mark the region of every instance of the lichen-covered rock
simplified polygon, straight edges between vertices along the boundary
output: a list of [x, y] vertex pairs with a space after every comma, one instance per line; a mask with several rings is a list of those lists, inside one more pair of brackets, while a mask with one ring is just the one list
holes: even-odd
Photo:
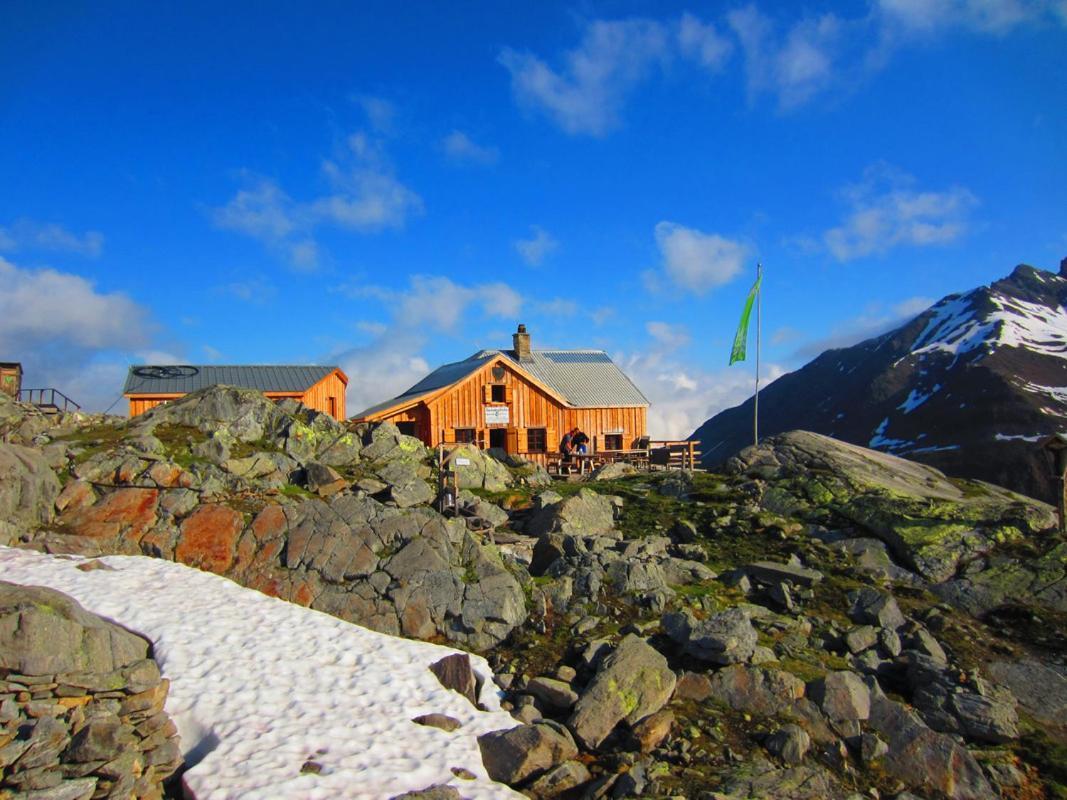
[[455, 449], [452, 453], [452, 467], [456, 473], [458, 484], [461, 489], [482, 489], [490, 491], [503, 491], [513, 483], [513, 476], [506, 466], [491, 455], [473, 446], [463, 446]]
[[567, 725], [586, 749], [595, 749], [611, 732], [618, 722], [625, 720], [631, 724], [658, 711], [668, 702], [674, 691], [676, 678], [662, 655], [636, 635], [630, 634], [623, 639], [615, 650], [603, 660], [594, 678], [582, 694]]
[[59, 480], [40, 451], [22, 446], [0, 442], [0, 544], [6, 544], [15, 540], [18, 534], [51, 522], [54, 514], [54, 505], [61, 488]]
[[806, 431], [794, 431], [764, 439], [758, 447], [748, 447], [727, 463], [730, 472], [751, 475], [774, 484], [773, 496], [787, 496], [794, 512], [833, 505], [835, 511], [884, 541], [899, 559], [928, 580], [938, 582], [953, 578], [961, 564], [995, 550], [1000, 543], [1048, 530], [1055, 525], [1055, 512], [1050, 506], [996, 486], [975, 481], [953, 482], [931, 467]]
[[537, 536], [553, 533], [560, 533], [578, 535], [599, 535], [612, 534], [615, 530], [615, 522], [614, 515], [615, 503], [611, 497], [599, 494], [589, 489], [582, 489], [577, 495], [544, 505], [527, 524], [526, 529], [527, 533]]

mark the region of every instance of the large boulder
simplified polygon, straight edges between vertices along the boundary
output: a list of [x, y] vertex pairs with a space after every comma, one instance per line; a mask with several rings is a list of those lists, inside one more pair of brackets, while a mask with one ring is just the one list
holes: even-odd
[[599, 494], [593, 490], [582, 488], [577, 495], [543, 505], [526, 525], [526, 532], [537, 537], [551, 533], [559, 533], [575, 535], [602, 535], [615, 533], [615, 508], [619, 499]]
[[728, 461], [726, 469], [771, 483], [773, 491], [764, 492], [765, 500], [799, 513], [828, 506], [884, 541], [898, 558], [929, 581], [939, 582], [954, 577], [960, 565], [995, 550], [1000, 543], [1024, 538], [1054, 527], [1056, 519], [1053, 507], [993, 485], [975, 481], [951, 480], [934, 468], [810, 432], [794, 431], [767, 438]]
[[452, 466], [456, 473], [458, 484], [461, 489], [483, 489], [489, 491], [503, 491], [513, 483], [513, 476], [506, 466], [491, 455], [473, 446], [464, 446], [454, 449], [452, 459]]
[[15, 540], [19, 533], [51, 522], [54, 512], [54, 505], [61, 488], [59, 480], [40, 451], [17, 445], [0, 443], [0, 544], [6, 544]]
[[968, 750], [947, 734], [936, 732], [925, 725], [916, 713], [905, 706], [885, 696], [874, 679], [867, 680], [871, 698], [869, 725], [889, 746], [883, 762], [883, 768], [888, 775], [904, 783], [909, 789], [958, 800], [991, 800], [998, 795], [987, 781], [979, 764]]
[[520, 726], [507, 730], [489, 732], [479, 737], [478, 742], [484, 764], [491, 779], [510, 784], [518, 784], [530, 778], [535, 778], [552, 768], [576, 756], [578, 751], [572, 738], [563, 726], [542, 723]]
[[223, 385], [216, 385], [193, 392], [166, 404], [157, 406], [129, 421], [129, 429], [134, 436], [150, 435], [161, 426], [174, 426], [195, 429], [215, 440], [218, 448], [228, 448], [231, 443], [240, 442], [259, 445], [262, 450], [270, 449], [285, 453], [299, 463], [315, 460], [331, 466], [341, 466], [358, 462], [363, 445], [361, 438], [327, 414], [312, 410], [294, 401], [274, 403], [258, 391]]
[[751, 619], [747, 610], [734, 607], [699, 621], [686, 612], [675, 612], [665, 615], [661, 623], [668, 636], [682, 647], [684, 653], [705, 662], [723, 665], [746, 662], [753, 656], [759, 636], [751, 623]]
[[660, 710], [669, 700], [675, 688], [676, 677], [664, 657], [642, 639], [631, 633], [623, 639], [612, 653], [603, 660], [594, 678], [579, 699], [568, 725], [582, 745], [588, 749], [596, 749], [622, 719], [631, 724]]
[[735, 664], [720, 670], [711, 677], [710, 696], [733, 709], [746, 713], [768, 716], [788, 714], [805, 694], [805, 684], [797, 677], [787, 672], [746, 665]]

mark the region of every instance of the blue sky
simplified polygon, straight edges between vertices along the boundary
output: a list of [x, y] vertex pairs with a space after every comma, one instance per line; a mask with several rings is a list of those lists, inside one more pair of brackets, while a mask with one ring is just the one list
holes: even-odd
[[94, 409], [116, 401], [128, 363], [340, 363], [349, 374], [352, 412], [403, 390], [434, 365], [507, 344], [517, 322], [527, 323], [536, 346], [604, 348], [653, 400], [652, 434], [677, 437], [751, 392], [752, 362], [726, 368], [729, 346], [757, 261], [764, 263], [763, 352], [766, 377], [794, 369], [826, 347], [849, 344], [898, 324], [942, 296], [1002, 277], [1018, 262], [1055, 270], [1067, 249], [1067, 1], [1058, 0], [876, 0], [846, 3], [528, 3], [363, 3], [228, 3], [13, 3], [0, 7], [0, 358], [24, 362], [27, 386], [53, 385]]

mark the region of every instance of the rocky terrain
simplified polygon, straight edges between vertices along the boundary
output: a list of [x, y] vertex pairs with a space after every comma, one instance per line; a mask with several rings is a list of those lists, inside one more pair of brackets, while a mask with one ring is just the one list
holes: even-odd
[[[447, 640], [488, 657], [517, 726], [481, 737], [482, 758], [491, 776], [535, 797], [1022, 798], [1067, 797], [1067, 549], [1050, 506], [989, 484], [947, 477], [930, 467], [807, 432], [784, 433], [740, 452], [718, 473], [635, 473], [611, 466], [584, 482], [552, 484], [537, 467], [474, 451], [463, 470], [460, 514], [445, 518], [432, 509], [436, 469], [430, 452], [389, 425], [349, 429], [299, 406], [269, 403], [256, 394], [217, 386], [132, 419], [68, 416], [46, 418], [0, 397], [0, 542], [55, 553], [152, 555], [202, 567], [249, 586], [379, 630], [427, 640]], [[461, 786], [434, 788], [426, 797], [463, 797]]]
[[[929, 464], [951, 475], [983, 479], [1053, 503], [1059, 487], [1051, 475], [1051, 465], [1037, 445], [1044, 437], [1061, 431], [1067, 403], [1067, 262], [1065, 258], [1058, 274], [1020, 265], [1006, 279], [943, 299], [896, 329], [848, 348], [828, 350], [795, 372], [782, 376], [760, 393], [760, 432], [767, 436], [801, 428]], [[752, 442], [752, 399], [701, 424], [691, 437], [700, 440], [706, 466], [716, 468]]]
[[164, 709], [168, 689], [146, 640], [88, 612], [59, 592], [39, 587], [24, 587], [0, 581], [0, 797], [40, 800], [87, 800], [91, 798], [162, 798], [165, 782], [181, 764], [176, 728]]

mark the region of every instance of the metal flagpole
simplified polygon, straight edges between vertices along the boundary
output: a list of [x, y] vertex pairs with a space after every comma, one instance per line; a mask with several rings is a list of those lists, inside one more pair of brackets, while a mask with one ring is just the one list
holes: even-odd
[[757, 282], [758, 286], [756, 298], [757, 316], [756, 359], [755, 391], [754, 400], [754, 444], [758, 447], [758, 405], [760, 370], [761, 326], [762, 265], [758, 262], [757, 269]]

